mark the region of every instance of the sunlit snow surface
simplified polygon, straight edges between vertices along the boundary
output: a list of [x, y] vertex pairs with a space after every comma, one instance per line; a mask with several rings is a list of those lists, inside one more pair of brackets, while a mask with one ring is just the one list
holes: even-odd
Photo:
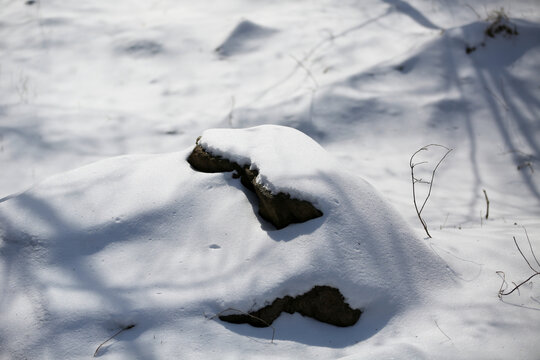
[[[502, 281], [495, 271], [503, 271], [509, 284], [525, 280], [532, 272], [513, 243], [514, 236], [533, 267], [537, 267], [530, 248], [540, 255], [540, 128], [537, 121], [540, 110], [540, 10], [537, 0], [503, 1], [271, 1], [119, 1], [109, 2], [21, 1], [0, 1], [0, 346], [0, 358], [33, 359], [89, 358], [103, 341], [128, 324], [137, 324], [102, 347], [97, 355], [105, 359], [232, 358], [360, 358], [537, 359], [540, 352], [540, 280], [537, 276], [501, 301], [496, 297]], [[198, 135], [213, 136], [207, 129], [239, 129], [264, 125], [284, 125], [301, 131], [323, 147], [310, 142], [309, 148], [322, 156], [302, 164], [332, 176], [304, 178], [302, 186], [276, 172], [261, 180], [319, 202], [325, 216], [275, 232], [256, 219], [256, 200], [229, 174], [204, 174], [193, 171], [185, 161]], [[308, 290], [314, 281], [340, 287], [349, 302], [367, 309], [356, 326], [341, 329], [295, 315], [283, 314], [270, 330], [208, 320], [223, 308], [255, 309], [273, 297]], [[422, 212], [433, 238], [427, 239], [412, 205], [409, 160], [412, 153], [429, 143], [438, 143], [454, 149], [438, 169], [431, 198]], [[502, 6], [519, 35], [488, 37], [486, 19]], [[441, 154], [433, 148], [418, 155], [417, 177], [427, 179]], [[230, 153], [242, 142], [216, 136]], [[490, 201], [489, 218], [485, 220], [486, 210], [485, 189]], [[255, 149], [235, 153], [247, 159]], [[418, 195], [422, 197], [428, 188], [419, 184]], [[523, 226], [532, 240], [529, 248]]]
[[312, 139], [298, 130], [288, 127], [269, 125], [264, 125], [243, 130], [227, 129], [211, 129], [204, 131], [198, 143], [207, 151], [216, 156], [222, 156], [243, 166], [247, 165], [259, 171], [256, 181], [274, 193], [285, 192], [296, 198], [314, 201], [327, 197], [334, 187], [331, 180], [334, 176], [339, 177], [339, 166], [323, 148]]
[[[248, 159], [278, 185], [285, 175], [287, 187], [299, 186], [318, 200], [324, 217], [278, 230], [260, 224], [256, 214], [257, 206], [244, 196], [242, 186], [230, 174], [207, 174], [194, 171], [185, 160], [188, 152], [147, 156], [132, 156], [109, 159], [49, 179], [33, 189], [7, 201], [0, 208], [1, 227], [6, 230], [3, 239], [3, 252], [7, 254], [8, 263], [17, 259], [8, 269], [13, 284], [5, 305], [17, 309], [16, 298], [26, 299], [31, 310], [27, 315], [29, 321], [43, 330], [37, 341], [51, 328], [65, 329], [92, 314], [96, 326], [107, 326], [106, 318], [134, 322], [141, 333], [149, 333], [164, 325], [152, 319], [154, 312], [185, 308], [186, 315], [173, 315], [161, 321], [171, 326], [183, 322], [185, 316], [198, 318], [201, 323], [207, 321], [202, 313], [215, 314], [228, 308], [247, 310], [261, 307], [278, 297], [301, 295], [317, 284], [337, 287], [351, 306], [365, 311], [362, 320], [347, 333], [349, 345], [372, 336], [404, 308], [424, 304], [432, 288], [450, 283], [450, 274], [442, 263], [411, 231], [390, 206], [363, 180], [332, 165], [328, 154], [310, 138], [294, 129], [280, 126], [262, 126], [244, 130], [211, 130], [204, 133], [201, 142], [212, 148], [213, 139], [224, 157]], [[294, 168], [293, 174], [279, 172], [281, 158], [285, 169]], [[246, 328], [229, 326], [231, 331], [244, 333]], [[80, 336], [88, 337], [89, 333], [79, 329]], [[52, 339], [48, 346], [59, 346]], [[30, 326], [29, 336], [36, 335]]]

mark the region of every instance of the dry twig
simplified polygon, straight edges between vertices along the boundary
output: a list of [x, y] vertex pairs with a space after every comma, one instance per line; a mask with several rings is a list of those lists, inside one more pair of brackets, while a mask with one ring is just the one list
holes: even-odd
[[235, 98], [233, 95], [231, 98], [231, 107], [230, 111], [227, 116], [228, 122], [230, 127], [233, 128], [233, 120], [235, 105]]
[[514, 287], [510, 291], [504, 292], [507, 288], [507, 283], [505, 279], [505, 273], [501, 271], [497, 271], [497, 274], [501, 277], [503, 281], [500, 288], [498, 293], [498, 297], [501, 298], [504, 296], [512, 294], [514, 291], [518, 290], [518, 293], [520, 287], [531, 280], [534, 276], [540, 275], [540, 263], [537, 258], [534, 251], [529, 237], [525, 227], [523, 227], [526, 235], [527, 240], [529, 245], [530, 251], [538, 269], [532, 266], [531, 263], [524, 254], [519, 245], [515, 237], [513, 237], [514, 242], [520, 254], [525, 261], [529, 267], [533, 272], [533, 274], [523, 281], [518, 284], [514, 283]]
[[289, 55], [297, 64], [300, 67], [305, 71], [307, 75], [312, 81], [315, 87], [315, 90], [319, 88], [319, 85], [317, 81], [310, 70], [303, 62], [299, 60], [295, 57], [293, 55]]
[[[411, 169], [412, 190], [413, 196], [413, 200], [416, 212], [420, 221], [423, 226], [425, 231], [429, 238], [432, 238], [428, 230], [427, 225], [421, 214], [431, 194], [433, 183], [434, 177], [437, 170], [439, 166], [442, 162], [453, 149], [451, 149], [439, 144], [430, 144], [423, 147], [418, 150], [411, 156], [409, 164]], [[423, 151], [427, 151], [431, 147], [440, 147], [446, 149], [446, 153], [442, 157], [436, 165], [431, 174], [431, 178], [428, 182], [415, 177], [414, 168], [419, 165], [427, 163], [428, 162], [413, 163], [413, 159], [419, 152]], [[428, 193], [425, 198], [420, 208], [418, 207], [416, 193], [416, 183], [420, 183], [429, 184], [429, 188]]]
[[96, 350], [93, 356], [94, 357], [96, 357], [101, 347], [109, 341], [124, 331], [128, 330], [134, 327], [135, 325], [136, 324], [131, 324], [124, 327], [106, 340], [99, 345]]
[[486, 214], [485, 219], [487, 220], [489, 216], [489, 203], [490, 205], [486, 190], [484, 188], [483, 191], [485, 198], [487, 206]]
[[452, 341], [452, 340], [440, 327], [436, 320], [434, 320], [435, 323], [437, 327], [444, 336], [450, 341]]

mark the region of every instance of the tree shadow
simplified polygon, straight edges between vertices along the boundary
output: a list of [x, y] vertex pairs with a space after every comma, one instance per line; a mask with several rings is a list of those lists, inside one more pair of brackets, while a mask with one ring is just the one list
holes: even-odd
[[414, 21], [420, 25], [427, 28], [437, 30], [442, 29], [433, 23], [418, 10], [411, 5], [407, 2], [402, 0], [382, 0], [383, 2], [393, 6], [395, 10], [409, 17]]
[[[484, 90], [484, 100], [492, 116], [494, 126], [498, 130], [506, 148], [512, 155], [516, 168], [520, 163], [519, 153], [521, 149], [517, 139], [512, 134], [508, 121], [513, 120], [519, 134], [534, 157], [540, 157], [539, 132], [536, 116], [540, 110], [540, 100], [531, 92], [531, 88], [524, 85], [522, 80], [518, 78], [509, 71], [525, 54], [540, 46], [540, 25], [521, 20], [515, 20], [520, 33], [511, 39], [502, 38], [486, 39], [485, 47], [479, 49], [470, 55], [477, 79]], [[520, 171], [521, 178], [529, 190], [530, 194], [540, 202], [540, 192], [530, 174], [525, 171]], [[469, 32], [478, 30], [476, 26], [468, 26], [463, 29], [466, 37]]]
[[[96, 260], [99, 253], [112, 246], [125, 247], [138, 240], [163, 237], [159, 229], [175, 227], [175, 213], [198, 201], [199, 194], [185, 193], [183, 202], [173, 197], [165, 203], [153, 208], [145, 208], [119, 222], [114, 219], [106, 220], [89, 227], [78, 224], [75, 217], [67, 216], [73, 209], [61, 209], [31, 191], [3, 201], [0, 211], [0, 285], [3, 290], [0, 294], [0, 309], [13, 309], [21, 298], [27, 298], [31, 310], [27, 318], [31, 325], [25, 343], [16, 348], [7, 340], [9, 329], [0, 325], [1, 356], [5, 353], [41, 356], [46, 353], [67, 355], [74, 351], [68, 347], [72, 340], [64, 344], [65, 339], [85, 337], [80, 346], [91, 356], [99, 344], [123, 326], [125, 321], [133, 321], [137, 326], [122, 334], [116, 341], [129, 340], [129, 347], [121, 347], [129, 358], [157, 359], [151, 349], [134, 340], [153, 327], [173, 323], [179, 319], [171, 317], [171, 313], [176, 313], [175, 304], [162, 304], [145, 301], [146, 305], [140, 306], [141, 298], [136, 294], [147, 294], [155, 289], [173, 292], [181, 292], [225, 283], [242, 269], [241, 262], [236, 266], [225, 266], [230, 258], [224, 255], [220, 264], [215, 265], [223, 270], [200, 280], [194, 279], [187, 284], [170, 280], [163, 283], [156, 281], [147, 284], [135, 281], [121, 285], [111, 283], [105, 273], [93, 270], [89, 260]], [[90, 301], [99, 302], [99, 309], [88, 308], [84, 311], [70, 310], [70, 300], [60, 305], [58, 297], [52, 299], [53, 291], [71, 294], [84, 294]], [[160, 243], [164, 243], [165, 257], [174, 254], [178, 239], [170, 237]], [[75, 185], [64, 196], [83, 193], [89, 189]], [[120, 267], [115, 270], [113, 261], [102, 266], [119, 273], [125, 271]], [[141, 247], [148, 250], [154, 245], [149, 241]], [[21, 216], [27, 227], [20, 229]], [[47, 230], [37, 230], [38, 236], [31, 233], [35, 228]], [[18, 222], [13, 222], [10, 216], [15, 214]], [[61, 274], [61, 280], [56, 280], [54, 274]], [[203, 236], [203, 229], [191, 229], [198, 232]], [[178, 191], [182, 192], [183, 183], [179, 183]], [[179, 238], [183, 231], [191, 230], [179, 228]], [[115, 347], [113, 342], [104, 351]], [[243, 256], [237, 253], [229, 256]], [[163, 270], [158, 266], [155, 271]], [[12, 207], [6, 213], [6, 207]]]

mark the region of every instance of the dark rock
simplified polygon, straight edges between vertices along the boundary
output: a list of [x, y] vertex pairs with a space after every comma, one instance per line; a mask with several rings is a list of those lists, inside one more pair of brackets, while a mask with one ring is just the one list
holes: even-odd
[[229, 172], [240, 169], [240, 166], [238, 164], [230, 162], [230, 161], [219, 156], [214, 156], [204, 150], [201, 146], [197, 144], [192, 152], [189, 156], [187, 160], [194, 169], [198, 171], [208, 173], [225, 172]]
[[276, 318], [283, 312], [291, 314], [297, 312], [304, 316], [310, 317], [322, 322], [341, 327], [352, 326], [357, 322], [363, 312], [359, 309], [353, 309], [345, 301], [343, 296], [339, 290], [335, 288], [327, 286], [316, 286], [308, 292], [295, 297], [287, 296], [275, 299], [271, 304], [253, 312], [227, 315], [220, 315], [219, 320], [237, 324], [247, 323], [255, 327], [266, 327], [271, 325]]
[[505, 37], [509, 37], [518, 35], [517, 27], [510, 21], [506, 14], [499, 12], [496, 17], [488, 27], [486, 28], [485, 33], [488, 37], [494, 38], [499, 34]]
[[476, 49], [476, 47], [474, 46], [469, 46], [467, 45], [465, 49], [465, 51], [468, 55], [469, 54], [475, 51]]
[[496, 35], [500, 34], [506, 37], [515, 36], [513, 35], [518, 35], [517, 27], [506, 24], [497, 22], [495, 22], [488, 27], [485, 32], [489, 37], [495, 38], [497, 36]]
[[301, 223], [322, 216], [322, 212], [314, 207], [310, 202], [304, 200], [294, 199], [288, 194], [280, 192], [276, 196], [255, 181], [259, 171], [250, 169], [249, 165], [243, 166], [219, 156], [215, 156], [206, 151], [198, 144], [197, 144], [187, 160], [194, 169], [198, 171], [210, 173], [235, 171], [233, 177], [241, 179], [241, 183], [247, 188], [255, 193], [259, 200], [259, 213], [261, 217], [270, 222], [278, 229], [282, 229], [292, 223]]

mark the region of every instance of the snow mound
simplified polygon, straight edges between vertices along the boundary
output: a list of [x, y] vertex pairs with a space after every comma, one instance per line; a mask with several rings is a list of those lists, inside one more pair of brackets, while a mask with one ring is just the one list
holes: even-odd
[[[338, 166], [313, 140], [293, 129], [276, 126], [263, 126], [252, 129], [206, 131], [200, 142], [228, 157], [251, 161], [276, 186], [283, 182], [289, 187], [309, 192], [323, 203], [324, 216], [277, 231], [269, 231], [261, 226], [238, 181], [229, 174], [209, 174], [194, 171], [186, 161], [191, 148], [178, 153], [112, 158], [48, 179], [35, 188], [0, 203], [0, 226], [4, 231], [0, 244], [2, 303], [0, 319], [5, 325], [0, 335], [5, 349], [37, 358], [46, 351], [53, 357], [74, 357], [93, 353], [97, 339], [106, 338], [113, 327], [135, 324], [136, 337], [130, 341], [142, 348], [151, 349], [160, 344], [151, 339], [156, 332], [174, 340], [186, 335], [176, 331], [188, 322], [193, 332], [216, 332], [215, 327], [226, 326], [203, 318], [203, 313], [218, 313], [227, 308], [256, 309], [278, 297], [301, 295], [317, 285], [337, 287], [351, 306], [363, 310], [361, 320], [352, 328], [347, 345], [360, 341], [378, 331], [395, 315], [405, 308], [423, 303], [437, 284], [447, 284], [446, 270], [415, 236], [401, 218], [369, 184]], [[243, 334], [246, 325], [227, 325], [228, 329]], [[283, 176], [280, 164], [294, 173], [291, 177]], [[17, 340], [23, 337], [28, 340], [24, 345]]]
[[220, 46], [216, 50], [220, 55], [225, 57], [252, 51], [258, 48], [261, 41], [265, 38], [274, 34], [277, 30], [262, 26], [248, 20], [244, 20], [239, 23]]
[[259, 174], [256, 181], [274, 194], [281, 192], [287, 193], [296, 198], [316, 201], [323, 200], [327, 191], [331, 191], [321, 174], [326, 173], [330, 176], [336, 169], [336, 163], [321, 146], [305, 134], [293, 128], [283, 126], [267, 125], [263, 125], [245, 129], [212, 129], [204, 131], [198, 142], [202, 148], [215, 156], [221, 156], [242, 166], [249, 165], [251, 170], [258, 170]]

